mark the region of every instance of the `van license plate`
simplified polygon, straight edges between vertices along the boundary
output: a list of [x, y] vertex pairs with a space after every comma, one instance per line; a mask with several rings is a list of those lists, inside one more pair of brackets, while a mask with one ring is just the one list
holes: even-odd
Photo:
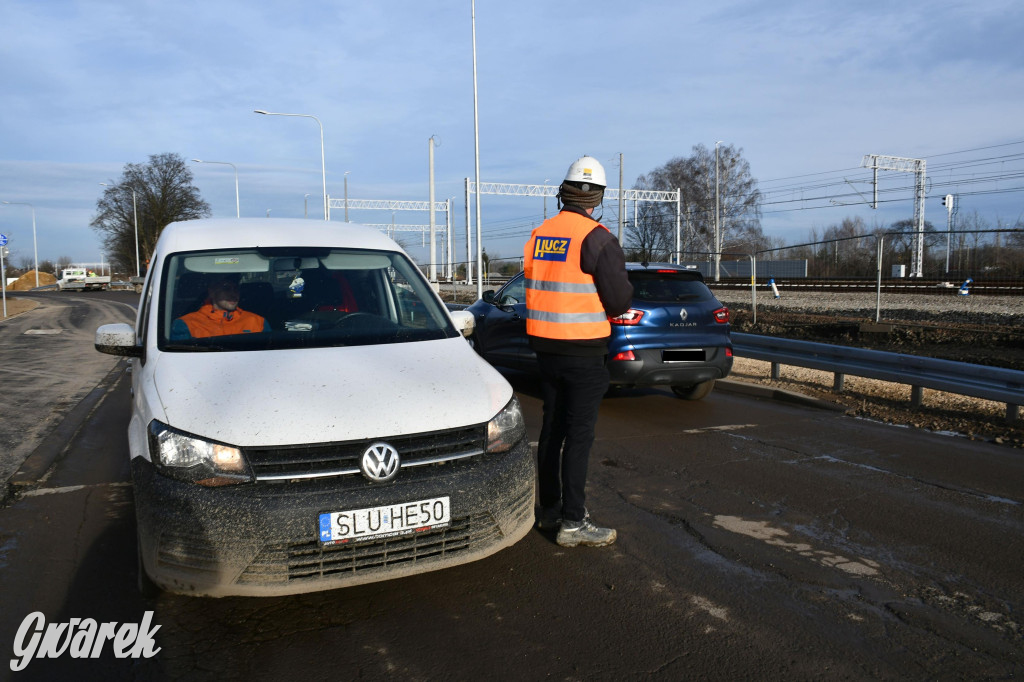
[[450, 498], [446, 496], [432, 499], [341, 512], [321, 513], [319, 517], [319, 536], [321, 544], [330, 545], [399, 536], [446, 527], [451, 522]]

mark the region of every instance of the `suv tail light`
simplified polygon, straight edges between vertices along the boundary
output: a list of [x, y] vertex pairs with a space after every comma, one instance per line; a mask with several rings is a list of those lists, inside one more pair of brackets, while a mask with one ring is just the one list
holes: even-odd
[[634, 354], [632, 350], [621, 352], [612, 357], [610, 361], [634, 361], [637, 359]]
[[645, 314], [643, 310], [631, 309], [617, 317], [609, 318], [610, 324], [630, 326], [637, 325]]
[[728, 307], [723, 307], [714, 311], [713, 315], [715, 322], [722, 324], [728, 323], [730, 318], [729, 311]]

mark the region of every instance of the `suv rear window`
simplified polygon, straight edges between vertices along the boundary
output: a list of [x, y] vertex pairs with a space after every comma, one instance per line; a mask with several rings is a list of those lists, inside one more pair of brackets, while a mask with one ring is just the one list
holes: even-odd
[[712, 294], [706, 285], [696, 275], [686, 272], [629, 271], [628, 276], [634, 288], [634, 299], [651, 302], [669, 302], [706, 300], [712, 298]]

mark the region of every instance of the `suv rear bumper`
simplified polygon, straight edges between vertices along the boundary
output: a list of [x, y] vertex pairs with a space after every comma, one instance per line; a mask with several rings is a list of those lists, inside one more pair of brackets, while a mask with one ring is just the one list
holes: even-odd
[[[506, 453], [481, 455], [468, 461], [404, 470], [390, 484], [374, 485], [357, 475], [312, 480], [249, 484], [212, 488], [170, 479], [158, 473], [150, 462], [136, 457], [132, 464], [141, 557], [148, 575], [160, 588], [173, 593], [208, 596], [277, 596], [350, 586], [429, 571], [477, 560], [512, 545], [528, 533], [533, 523], [535, 465], [527, 437]], [[446, 495], [451, 499], [451, 524], [445, 528], [384, 539], [329, 546], [319, 544], [319, 514], [429, 499]]]
[[733, 359], [726, 355], [725, 348], [710, 348], [705, 351], [710, 357], [703, 361], [687, 362], [666, 362], [662, 360], [662, 349], [633, 350], [636, 360], [609, 360], [610, 384], [617, 385], [648, 386], [661, 385], [690, 386], [710, 380], [724, 379], [731, 371]]

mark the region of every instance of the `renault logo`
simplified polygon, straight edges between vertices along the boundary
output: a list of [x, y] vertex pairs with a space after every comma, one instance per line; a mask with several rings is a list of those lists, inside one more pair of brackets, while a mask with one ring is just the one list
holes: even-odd
[[685, 322], [687, 320], [688, 314], [685, 308], [682, 308], [679, 313], [680, 319]]
[[401, 462], [400, 453], [392, 446], [382, 441], [371, 445], [365, 450], [360, 460], [360, 469], [365, 478], [372, 482], [382, 483], [390, 481], [397, 475]]

